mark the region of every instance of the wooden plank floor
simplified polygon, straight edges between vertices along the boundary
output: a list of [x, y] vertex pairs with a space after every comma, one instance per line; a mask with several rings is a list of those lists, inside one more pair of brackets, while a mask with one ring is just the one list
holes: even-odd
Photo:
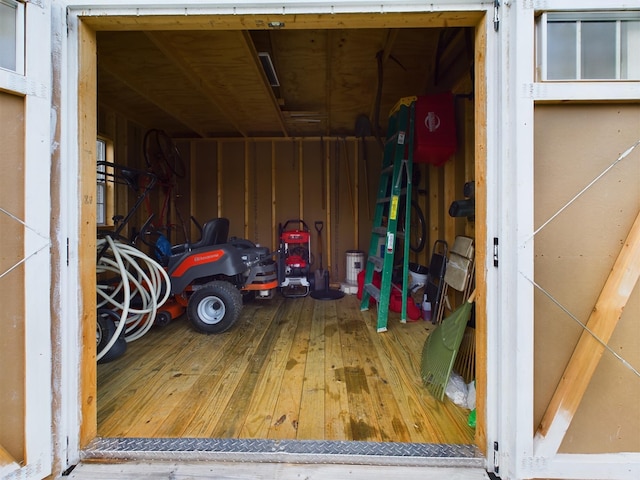
[[322, 440], [352, 440], [432, 443], [473, 444], [474, 431], [466, 425], [468, 412], [446, 399], [443, 404], [433, 399], [422, 384], [419, 373], [422, 347], [432, 325], [421, 321], [401, 325], [398, 314], [390, 313], [389, 331], [376, 333], [375, 308], [361, 313], [357, 297], [348, 295], [338, 301], [320, 301], [310, 298], [285, 299], [278, 295], [274, 299], [246, 304], [237, 323], [230, 331], [220, 335], [203, 335], [193, 330], [185, 317], [163, 328], [154, 328], [141, 339], [129, 344], [126, 354], [115, 361], [98, 366], [98, 434], [103, 437], [175, 437]]

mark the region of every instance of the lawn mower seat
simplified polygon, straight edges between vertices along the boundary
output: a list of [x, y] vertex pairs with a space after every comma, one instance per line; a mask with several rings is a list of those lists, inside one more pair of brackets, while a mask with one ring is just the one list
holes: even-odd
[[187, 251], [218, 244], [227, 243], [229, 230], [229, 219], [223, 217], [215, 218], [205, 223], [202, 229], [201, 239], [194, 243], [189, 243], [174, 245], [171, 249], [171, 255], [181, 254]]
[[228, 218], [221, 217], [210, 220], [203, 225], [201, 240], [190, 245], [190, 249], [194, 249], [219, 244], [227, 243], [230, 223]]

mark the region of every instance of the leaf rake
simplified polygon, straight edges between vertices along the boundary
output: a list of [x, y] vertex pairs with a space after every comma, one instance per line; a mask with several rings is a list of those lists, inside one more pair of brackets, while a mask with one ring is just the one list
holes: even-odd
[[475, 290], [464, 303], [442, 321], [427, 338], [422, 351], [421, 374], [423, 382], [429, 392], [437, 399], [443, 401], [446, 387], [468, 322], [471, 314], [472, 305], [475, 298]]

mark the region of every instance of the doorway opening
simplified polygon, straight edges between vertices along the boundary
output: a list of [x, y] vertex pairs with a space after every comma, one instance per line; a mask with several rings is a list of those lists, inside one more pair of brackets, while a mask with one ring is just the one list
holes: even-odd
[[[118, 19], [117, 32], [110, 17], [86, 17], [88, 47], [98, 53], [96, 61], [81, 55], [97, 72], [93, 95], [81, 97], [81, 103], [93, 101], [95, 123], [84, 127], [82, 143], [99, 134], [113, 138], [116, 162], [132, 167], [141, 166], [141, 142], [148, 128], [161, 128], [171, 133], [188, 169], [173, 204], [203, 220], [217, 216], [230, 217], [233, 233], [275, 247], [277, 224], [290, 218], [322, 218], [331, 228], [327, 244], [331, 273], [337, 278], [344, 274], [343, 253], [349, 248], [366, 249], [371, 221], [368, 210], [380, 171], [381, 155], [376, 134], [360, 139], [354, 130], [357, 110], [368, 115], [382, 136], [385, 113], [391, 102], [408, 95], [449, 89], [455, 93], [459, 151], [444, 167], [417, 165], [424, 178], [423, 196], [418, 198], [430, 225], [426, 247], [412, 259], [427, 265], [435, 240], [465, 235], [474, 238], [480, 264], [486, 241], [484, 192], [477, 190], [474, 220], [448, 216], [448, 205], [463, 195], [462, 186], [476, 178], [487, 162], [473, 146], [484, 139], [483, 120], [475, 113], [484, 111], [483, 71], [484, 25], [478, 11], [448, 18], [419, 14], [367, 16], [345, 15], [340, 29], [327, 17], [284, 17], [285, 29], [269, 30], [269, 19], [214, 17], [235, 24], [204, 29], [201, 18], [181, 21], [181, 29], [169, 31], [170, 18]], [[374, 309], [362, 313], [354, 297], [340, 303], [278, 298], [271, 302], [246, 304], [240, 324], [220, 337], [197, 335], [180, 319], [132, 344], [125, 358], [86, 369], [83, 396], [94, 394], [98, 407], [85, 407], [83, 418], [95, 419], [95, 427], [85, 428], [84, 444], [94, 441], [87, 455], [101, 456], [114, 445], [121, 452], [147, 452], [159, 444], [162, 451], [214, 451], [237, 454], [274, 451], [274, 446], [295, 454], [356, 455], [384, 455], [403, 443], [414, 457], [467, 457], [476, 461], [485, 439], [465, 424], [467, 416], [455, 406], [435, 403], [425, 389], [421, 397], [415, 376], [422, 344], [429, 332], [424, 323], [402, 324], [381, 335], [375, 332]], [[277, 74], [277, 86], [265, 73], [266, 85], [231, 80], [234, 67], [240, 77], [246, 75], [244, 57], [262, 59], [267, 51]], [[204, 109], [186, 112], [187, 96], [199, 77], [207, 79], [199, 93]], [[476, 341], [480, 359], [485, 345], [483, 308], [478, 304]], [[477, 363], [478, 405], [483, 403], [485, 365]], [[114, 205], [127, 208], [137, 196], [135, 191], [118, 197]], [[161, 84], [174, 89], [165, 103], [156, 87]], [[222, 84], [229, 103], [213, 92]], [[476, 285], [483, 292], [484, 280], [476, 276]], [[190, 50], [199, 50], [191, 59], [183, 54]], [[219, 76], [203, 76], [212, 67]], [[94, 328], [95, 316], [83, 328]], [[223, 70], [214, 68], [224, 62], [229, 66]], [[406, 72], [422, 72], [419, 79]], [[95, 285], [82, 285], [90, 293]]]

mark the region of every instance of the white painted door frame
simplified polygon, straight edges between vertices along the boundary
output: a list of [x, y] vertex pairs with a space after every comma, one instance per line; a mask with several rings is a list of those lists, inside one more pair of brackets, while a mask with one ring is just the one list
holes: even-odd
[[496, 370], [498, 399], [495, 406], [498, 449], [494, 457], [502, 478], [631, 479], [640, 478], [640, 453], [582, 454], [536, 453], [533, 431], [533, 391], [534, 288], [529, 279], [533, 279], [534, 223], [533, 147], [535, 103], [541, 101], [570, 100], [631, 100], [640, 98], [640, 82], [612, 82], [536, 83], [534, 75], [535, 15], [543, 11], [571, 11], [640, 9], [639, 1], [587, 0], [578, 3], [571, 0], [535, 0], [516, 3], [505, 1], [501, 14], [503, 28], [499, 47], [502, 51], [499, 67], [509, 78], [501, 84], [505, 100], [500, 125], [507, 130], [501, 146], [500, 189], [503, 208], [498, 211], [501, 236], [498, 302], [499, 319], [494, 335], [489, 334], [489, 342], [497, 342], [488, 352], [498, 351]]
[[[485, 0], [444, 0], [431, 5], [416, 0], [402, 1], [390, 0], [382, 3], [370, 1], [349, 1], [319, 2], [315, 0], [306, 0], [281, 2], [266, 0], [242, 3], [224, 0], [216, 3], [198, 1], [186, 2], [177, 7], [173, 1], [102, 1], [86, 0], [75, 8], [75, 0], [60, 1], [59, 15], [67, 11], [67, 22], [68, 36], [62, 36], [62, 42], [68, 44], [62, 50], [65, 57], [62, 84], [66, 90], [63, 124], [66, 129], [63, 140], [67, 165], [63, 167], [66, 178], [78, 178], [79, 166], [77, 140], [78, 136], [77, 113], [78, 72], [77, 68], [78, 48], [78, 16], [106, 16], [111, 15], [126, 16], [141, 15], [159, 12], [166, 15], [203, 14], [282, 13], [285, 9], [288, 14], [374, 13], [411, 12], [489, 11], [485, 18], [487, 34], [487, 55], [494, 63], [498, 58], [496, 51], [498, 37], [493, 28], [493, 2]], [[68, 412], [65, 418], [69, 425], [65, 435], [70, 439], [65, 458], [79, 458], [79, 437], [77, 421], [72, 414], [80, 395], [77, 375], [66, 380], [65, 392], [69, 392], [69, 396], [63, 399], [63, 411]], [[486, 231], [497, 232], [496, 213], [499, 208], [495, 173], [499, 164], [499, 135], [495, 132], [488, 140], [486, 147], [493, 166], [487, 180], [488, 202], [490, 210], [488, 221], [492, 226]], [[487, 115], [487, 130], [497, 132], [501, 93], [497, 85], [499, 69], [488, 67], [486, 84], [490, 90], [487, 102], [492, 106]], [[77, 185], [69, 183], [68, 187], [73, 194], [67, 195], [68, 205], [64, 212], [70, 216], [64, 221], [70, 232], [77, 231], [78, 220], [70, 217], [80, 210]], [[80, 272], [68, 277], [66, 284], [68, 303], [64, 306], [66, 318], [77, 318], [80, 312], [71, 300], [77, 292], [77, 284]], [[77, 238], [70, 236], [69, 251], [70, 271], [77, 267]], [[490, 299], [488, 303], [488, 318], [498, 319], [496, 299]], [[488, 290], [497, 291], [498, 279], [496, 272], [491, 271], [487, 280], [491, 285]], [[498, 380], [492, 373], [488, 381], [494, 386], [487, 396], [496, 398]], [[490, 422], [495, 422], [495, 398], [490, 404], [487, 417]], [[80, 332], [69, 331], [65, 336], [70, 342], [81, 337]], [[68, 363], [64, 369], [67, 374], [78, 371], [79, 366]], [[488, 426], [490, 445], [494, 441], [496, 429]], [[77, 362], [80, 356], [69, 353], [67, 360]], [[490, 354], [494, 365], [498, 363], [494, 352]], [[494, 343], [494, 348], [498, 349], [499, 345]], [[80, 325], [80, 320], [72, 325]], [[491, 252], [486, 253], [491, 259]]]
[[[51, 133], [51, 106], [52, 84], [50, 46], [50, 8], [47, 2], [29, 2], [18, 7], [19, 17], [25, 30], [18, 29], [18, 36], [24, 36], [24, 49], [18, 51], [18, 55], [24, 54], [24, 65], [19, 57], [17, 63], [22, 72], [15, 73], [0, 69], [0, 89], [24, 98], [25, 147], [24, 176], [25, 205], [24, 218], [16, 218], [24, 227], [24, 248], [25, 314], [24, 319], [25, 341], [24, 345], [25, 357], [25, 431], [24, 462], [15, 461], [0, 465], [0, 477], [10, 479], [38, 479], [48, 476], [52, 470], [52, 364], [51, 311], [50, 294], [52, 282], [51, 267], [50, 213], [50, 173], [53, 145]], [[10, 364], [0, 368], [13, 368]]]

